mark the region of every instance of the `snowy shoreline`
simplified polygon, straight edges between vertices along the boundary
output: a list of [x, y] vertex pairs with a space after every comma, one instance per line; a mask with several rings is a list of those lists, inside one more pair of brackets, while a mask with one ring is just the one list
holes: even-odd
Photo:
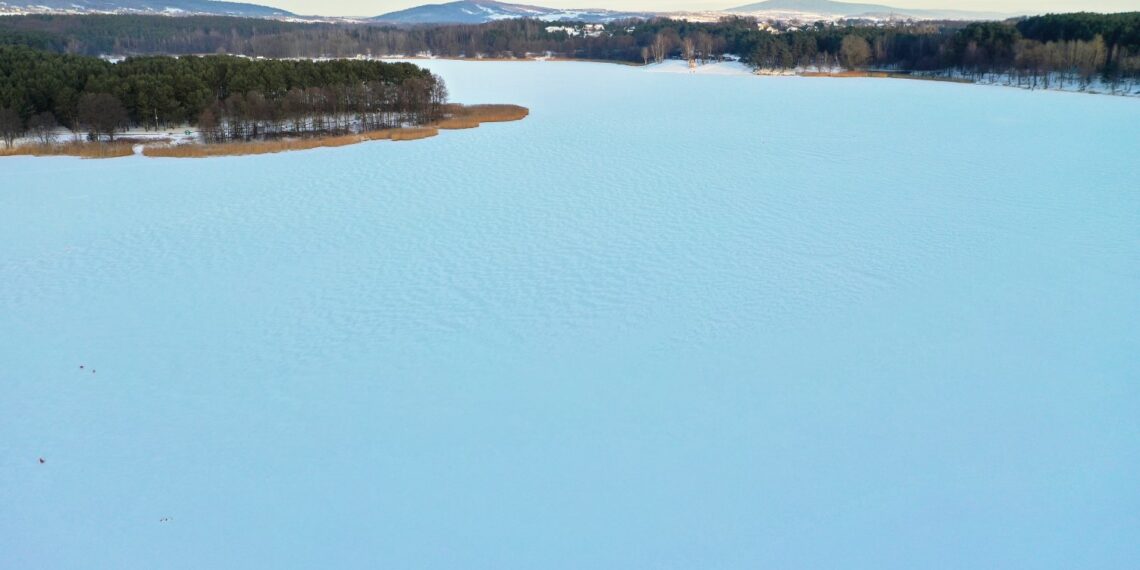
[[8, 156], [66, 156], [82, 158], [118, 158], [132, 156], [152, 158], [197, 158], [256, 155], [326, 147], [337, 147], [379, 140], [400, 141], [417, 140], [437, 136], [440, 131], [478, 128], [486, 123], [510, 122], [522, 120], [529, 115], [529, 109], [515, 105], [478, 105], [463, 107], [444, 119], [422, 126], [410, 126], [315, 136], [286, 136], [277, 138], [209, 143], [202, 141], [202, 135], [194, 126], [182, 125], [172, 129], [152, 130], [131, 129], [118, 134], [115, 140], [87, 141], [66, 127], [58, 127], [47, 142], [30, 136], [21, 137], [9, 148], [0, 149], [0, 158]]
[[[1140, 81], [1123, 90], [1114, 90], [1099, 79], [1084, 83], [1071, 79], [1065, 80], [1063, 74], [1053, 74], [1047, 81], [1043, 78], [1018, 80], [1013, 74], [986, 73], [978, 77], [959, 71], [911, 72], [904, 77], [901, 71], [883, 72], [886, 76], [880, 76], [875, 72], [853, 72], [840, 68], [829, 69], [812, 67], [782, 68], [753, 68], [736, 58], [690, 65], [684, 60], [672, 59], [646, 64], [611, 60], [583, 59], [531, 54], [522, 58], [437, 56], [427, 53], [411, 55], [390, 55], [376, 56], [361, 54], [349, 57], [291, 58], [282, 59], [309, 59], [316, 61], [347, 59], [406, 62], [439, 60], [465, 62], [543, 63], [549, 62], [568, 63], [596, 63], [638, 68], [650, 73], [670, 73], [700, 75], [827, 78], [904, 79], [1016, 88], [1029, 91], [1041, 91], [1125, 97], [1140, 97]], [[123, 56], [100, 56], [112, 62], [122, 61]]]
[[784, 69], [753, 68], [737, 60], [707, 62], [690, 65], [686, 61], [673, 59], [647, 64], [613, 61], [565, 58], [541, 56], [523, 58], [445, 57], [420, 54], [415, 56], [385, 56], [374, 58], [379, 60], [408, 61], [441, 60], [467, 62], [502, 62], [535, 63], [556, 62], [567, 63], [597, 63], [621, 65], [638, 68], [649, 73], [667, 73], [701, 75], [824, 78], [859, 79], [902, 79], [1014, 88], [1030, 91], [1040, 91], [1126, 97], [1140, 97], [1140, 82], [1125, 89], [1113, 89], [1100, 79], [1084, 83], [1072, 80], [1059, 80], [1056, 75], [1047, 82], [1040, 78], [1033, 82], [1023, 78], [1020, 84], [1013, 74], [986, 74], [979, 78], [973, 78], [963, 72], [914, 72], [904, 76], [896, 72], [886, 72], [882, 75], [860, 72], [847, 76], [848, 71], [841, 69], [792, 68]]

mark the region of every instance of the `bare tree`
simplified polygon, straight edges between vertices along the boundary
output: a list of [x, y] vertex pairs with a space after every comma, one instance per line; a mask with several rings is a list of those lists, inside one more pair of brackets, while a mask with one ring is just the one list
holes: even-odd
[[116, 132], [120, 131], [128, 121], [128, 116], [119, 99], [108, 93], [91, 94], [83, 94], [78, 103], [78, 112], [79, 122], [88, 132], [90, 138], [94, 139], [105, 134], [113, 143]]
[[702, 30], [698, 30], [694, 36], [695, 49], [699, 55], [702, 62], [707, 62], [713, 60], [714, 43], [711, 35]]
[[198, 126], [199, 134], [205, 142], [211, 142], [221, 139], [218, 135], [218, 122], [215, 114], [209, 107], [202, 112], [198, 118]]
[[668, 56], [669, 49], [671, 48], [669, 38], [659, 32], [655, 37], [650, 47], [654, 61], [660, 63]]
[[449, 94], [448, 90], [444, 81], [441, 77], [433, 75], [434, 82], [430, 88], [430, 113], [429, 120], [434, 121], [441, 119], [443, 116], [443, 109], [448, 100]]
[[46, 111], [31, 117], [28, 122], [28, 129], [32, 136], [43, 144], [50, 144], [54, 143], [57, 130], [59, 126], [55, 116], [50, 112]]
[[21, 117], [15, 110], [8, 108], [0, 108], [0, 137], [4, 142], [6, 147], [10, 148], [14, 145], [15, 139], [19, 138], [23, 133], [23, 125]]
[[840, 58], [844, 66], [848, 69], [855, 69], [866, 65], [871, 58], [871, 48], [867, 40], [857, 35], [852, 34], [844, 37], [841, 45]]

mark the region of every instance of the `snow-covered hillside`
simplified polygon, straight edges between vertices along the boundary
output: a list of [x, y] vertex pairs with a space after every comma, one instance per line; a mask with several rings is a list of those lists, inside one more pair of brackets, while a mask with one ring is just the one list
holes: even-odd
[[462, 0], [443, 4], [430, 4], [385, 14], [374, 18], [375, 21], [398, 24], [423, 24], [456, 23], [474, 24], [514, 18], [533, 18], [548, 21], [576, 21], [598, 23], [633, 17], [649, 17], [650, 14], [613, 11], [600, 9], [555, 9], [536, 6], [506, 3], [487, 0]]
[[68, 13], [72, 14], [95, 13], [118, 14], [210, 15], [216, 15], [267, 18], [287, 18], [295, 16], [290, 12], [272, 7], [247, 3], [206, 0], [2, 0], [0, 4], [0, 14]]
[[847, 18], [931, 20], [936, 19], [959, 20], [996, 20], [1005, 18], [1009, 15], [990, 11], [946, 9], [925, 9], [903, 8], [877, 4], [839, 2], [831, 0], [767, 0], [761, 2], [740, 6], [726, 10], [731, 13], [749, 15], [766, 19], [811, 21], [820, 20], [834, 20]]

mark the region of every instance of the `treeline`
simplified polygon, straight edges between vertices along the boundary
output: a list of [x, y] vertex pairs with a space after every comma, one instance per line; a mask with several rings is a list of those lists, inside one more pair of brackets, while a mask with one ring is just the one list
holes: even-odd
[[409, 55], [425, 51], [444, 56], [514, 56], [552, 52], [569, 57], [634, 61], [683, 55], [687, 39], [710, 55], [733, 53], [761, 65], [780, 66], [811, 65], [820, 53], [839, 56], [843, 38], [852, 34], [867, 40], [872, 48], [870, 63], [932, 69], [974, 65], [980, 57], [1008, 66], [1017, 43], [1022, 40], [1041, 43], [1092, 42], [1099, 36], [1106, 44], [1106, 66], [1136, 55], [1140, 45], [1140, 12], [1117, 14], [1082, 13], [1040, 16], [1002, 23], [964, 24], [955, 22], [904, 24], [890, 26], [817, 24], [792, 32], [774, 34], [757, 29], [757, 21], [747, 18], [730, 18], [711, 24], [658, 19], [647, 22], [615, 22], [599, 37], [570, 36], [562, 32], [546, 32], [547, 23], [530, 20], [512, 20], [480, 25], [446, 25], [403, 28], [373, 25], [315, 24], [223, 17], [185, 17], [98, 15], [75, 16], [43, 15], [0, 18], [0, 44], [14, 44], [52, 51], [93, 55], [181, 54], [222, 52], [267, 57], [345, 57], [359, 55]]
[[1034, 17], [1005, 22], [930, 22], [889, 25], [836, 25], [821, 22], [798, 30], [778, 34], [753, 31], [747, 20], [735, 19], [704, 27], [652, 21], [641, 28], [656, 29], [655, 41], [665, 43], [665, 48], [650, 51], [664, 52], [666, 57], [685, 56], [705, 36], [724, 39], [713, 46], [739, 55], [750, 64], [764, 69], [819, 68], [874, 68], [907, 71], [935, 72], [1039, 74], [1062, 73], [1089, 80], [1099, 75], [1108, 80], [1140, 76], [1140, 12], [1119, 14], [1097, 14], [1083, 13]]
[[341, 58], [359, 55], [414, 55], [421, 52], [431, 52], [443, 56], [514, 56], [551, 51], [570, 56], [614, 60], [635, 60], [639, 47], [635, 39], [627, 35], [585, 38], [570, 36], [563, 32], [548, 33], [544, 29], [552, 24], [535, 20], [509, 20], [480, 25], [445, 25], [404, 28], [382, 25], [286, 22], [258, 19], [211, 16], [176, 17], [132, 15], [26, 15], [0, 18], [0, 44], [21, 45], [54, 52], [91, 55], [198, 54], [223, 53], [272, 58]]
[[209, 137], [215, 140], [261, 138], [285, 134], [335, 133], [437, 121], [448, 96], [443, 81], [429, 72], [412, 64], [348, 60], [255, 60], [232, 56], [175, 57], [163, 56], [132, 57], [116, 64], [89, 56], [50, 53], [16, 46], [0, 46], [0, 132], [9, 143], [15, 131], [49, 134], [59, 124], [92, 137], [113, 138], [118, 131], [129, 126], [157, 129], [205, 120]]
[[225, 53], [274, 58], [302, 58], [431, 54], [456, 57], [515, 57], [551, 53], [564, 57], [637, 62], [679, 57], [715, 58], [731, 53], [760, 68], [786, 68], [815, 66], [872, 67], [919, 71], [954, 70], [973, 73], [1008, 72], [1040, 73], [1061, 72], [1115, 77], [1140, 75], [1140, 12], [1113, 14], [1078, 13], [1041, 16], [994, 23], [929, 22], [876, 25], [864, 22], [818, 23], [780, 34], [758, 29], [758, 22], [749, 18], [728, 18], [716, 23], [697, 23], [665, 19], [615, 22], [606, 26], [606, 33], [593, 37], [546, 31], [549, 23], [532, 20], [508, 20], [479, 25], [442, 25], [405, 28], [363, 24], [304, 23], [222, 17], [177, 17], [125, 15], [37, 15], [0, 18], [0, 44], [22, 45], [55, 52], [94, 55], [190, 54]]

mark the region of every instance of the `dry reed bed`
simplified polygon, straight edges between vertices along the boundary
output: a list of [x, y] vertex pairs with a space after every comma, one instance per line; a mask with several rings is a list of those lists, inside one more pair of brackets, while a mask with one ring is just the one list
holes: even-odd
[[525, 118], [529, 113], [528, 109], [520, 106], [503, 104], [495, 105], [449, 105], [445, 112], [449, 116], [436, 124], [439, 128], [448, 130], [476, 128], [483, 123], [515, 121]]
[[419, 127], [415, 128], [387, 129], [355, 134], [310, 138], [226, 143], [216, 144], [193, 144], [150, 146], [144, 147], [143, 154], [149, 157], [178, 158], [195, 158], [263, 154], [327, 147], [339, 147], [374, 140], [406, 141], [426, 138], [438, 135], [438, 129], [431, 127]]
[[273, 153], [296, 150], [304, 150], [322, 147], [338, 147], [373, 140], [383, 140], [393, 138], [393, 129], [354, 134], [315, 138], [293, 139], [283, 139], [263, 141], [239, 142], [215, 144], [193, 144], [150, 146], [144, 147], [143, 154], [149, 157], [190, 158], [203, 158], [207, 157]]
[[79, 142], [73, 141], [59, 144], [45, 144], [41, 143], [21, 145], [10, 148], [0, 149], [0, 156], [70, 156], [84, 158], [113, 158], [133, 155], [133, 145], [128, 142], [100, 143]]
[[484, 104], [482, 105], [450, 105], [446, 111], [449, 115], [449, 119], [458, 119], [485, 122], [504, 122], [521, 120], [529, 115], [529, 109], [518, 105], [500, 104]]
[[388, 138], [394, 141], [405, 141], [422, 139], [432, 137], [438, 135], [439, 129], [433, 126], [426, 127], [404, 128], [393, 130]]

